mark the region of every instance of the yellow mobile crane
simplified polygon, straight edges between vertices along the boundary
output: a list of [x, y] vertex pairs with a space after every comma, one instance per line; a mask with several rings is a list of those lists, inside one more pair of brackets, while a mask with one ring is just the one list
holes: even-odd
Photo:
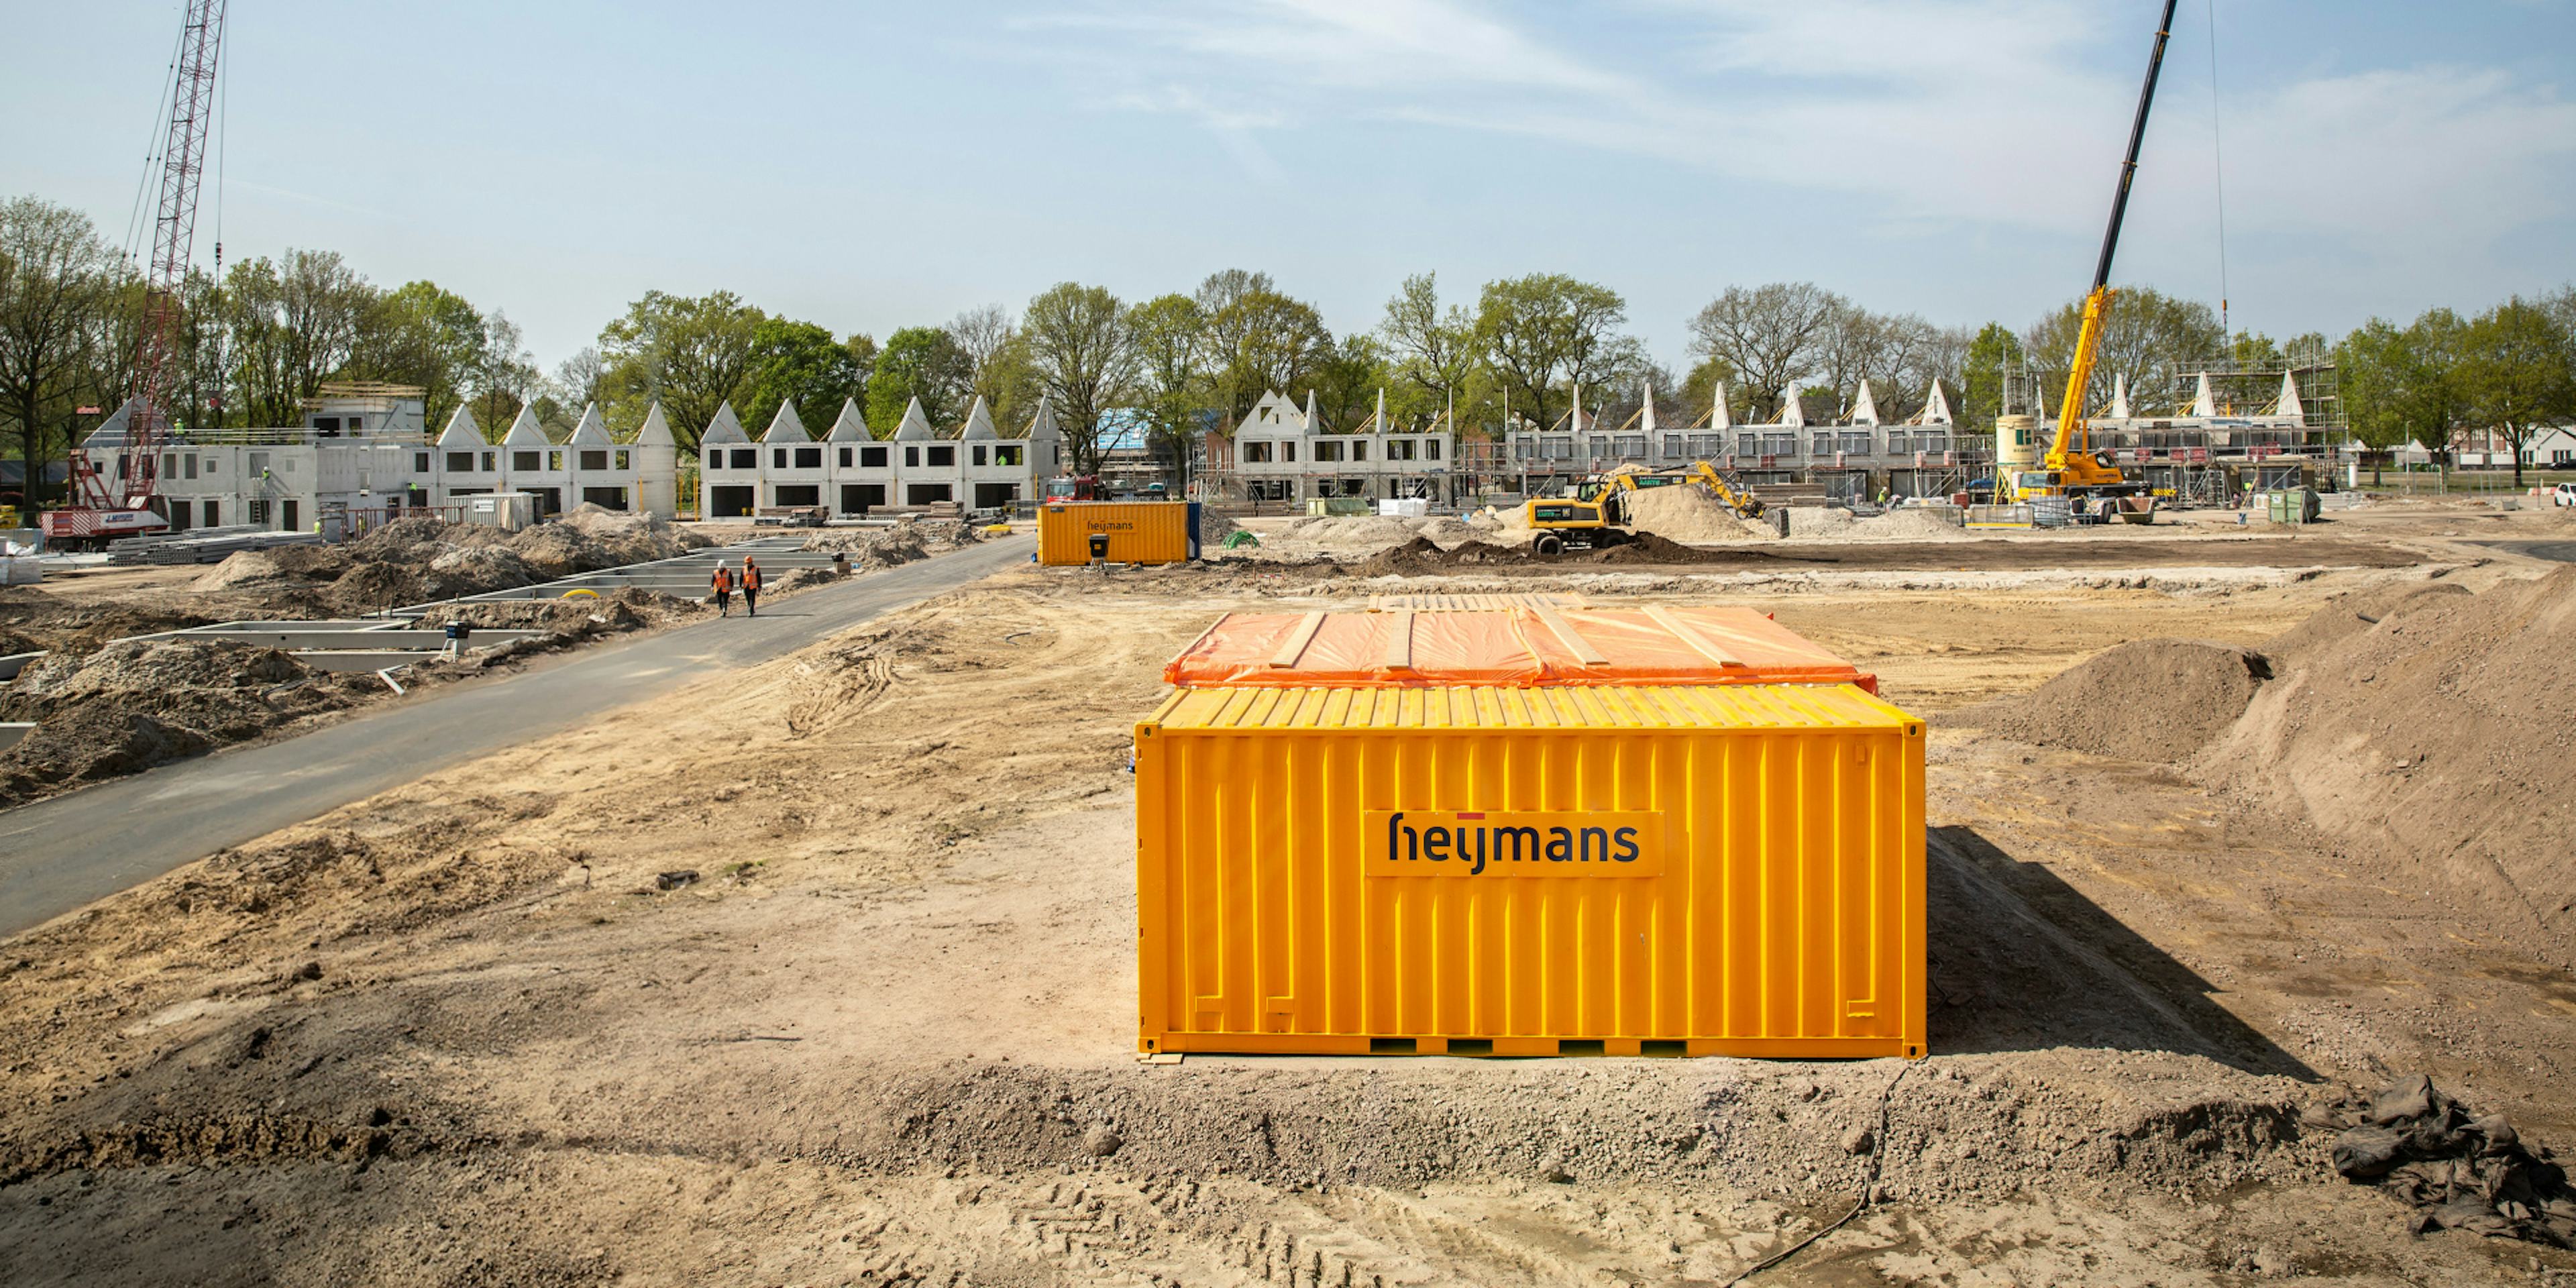
[[2092, 286], [2084, 302], [2082, 320], [2056, 433], [2039, 471], [2021, 471], [2010, 481], [2011, 500], [2023, 501], [2035, 496], [2111, 497], [2136, 495], [2143, 487], [2126, 479], [2116, 463], [2091, 449], [2085, 414], [2090, 379], [2097, 361], [2102, 333], [2115, 293], [2107, 284], [2176, 7], [2176, 0], [2165, 0], [2117, 187]]

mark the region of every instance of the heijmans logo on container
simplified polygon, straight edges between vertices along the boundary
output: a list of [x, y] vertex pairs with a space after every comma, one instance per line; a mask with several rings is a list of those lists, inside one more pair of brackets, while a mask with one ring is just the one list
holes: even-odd
[[1364, 811], [1369, 877], [1653, 877], [1661, 874], [1664, 844], [1663, 814], [1649, 811]]

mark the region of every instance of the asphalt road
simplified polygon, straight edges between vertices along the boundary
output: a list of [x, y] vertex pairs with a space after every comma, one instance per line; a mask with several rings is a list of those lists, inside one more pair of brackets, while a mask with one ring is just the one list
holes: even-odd
[[2481, 541], [2476, 544], [2507, 551], [2538, 559], [2566, 563], [2576, 563], [2576, 541]]
[[214, 753], [0, 813], [0, 936], [19, 932], [197, 859], [499, 748], [537, 738], [722, 670], [749, 667], [1029, 559], [1033, 538], [1005, 538], [799, 594], [754, 617], [719, 619], [573, 653], [503, 677], [429, 690], [297, 737]]

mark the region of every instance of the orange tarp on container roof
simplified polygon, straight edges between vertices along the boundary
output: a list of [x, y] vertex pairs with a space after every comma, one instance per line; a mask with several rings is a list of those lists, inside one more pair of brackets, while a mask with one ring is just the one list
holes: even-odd
[[1581, 608], [1467, 612], [1228, 613], [1165, 667], [1165, 681], [1181, 687], [1333, 687], [1662, 685], [1783, 683], [1855, 684], [1874, 694], [1875, 679], [1760, 613], [1736, 607]]

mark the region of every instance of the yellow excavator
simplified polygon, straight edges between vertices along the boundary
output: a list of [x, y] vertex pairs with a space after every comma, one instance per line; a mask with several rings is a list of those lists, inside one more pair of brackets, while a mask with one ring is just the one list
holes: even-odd
[[1741, 517], [1759, 518], [1764, 506], [1739, 482], [1710, 462], [1702, 459], [1685, 466], [1653, 471], [1591, 475], [1576, 486], [1575, 498], [1587, 502], [1611, 498], [1618, 517], [1627, 518], [1627, 494], [1640, 490], [1679, 485], [1698, 484]]
[[2144, 485], [2127, 480], [2108, 452], [2093, 452], [2085, 417], [2090, 379], [2098, 360], [2101, 337], [2116, 292], [2107, 284], [2173, 19], [2177, 0], [2165, 0], [2115, 195], [2092, 286], [2084, 302], [2081, 324], [2065, 393], [2060, 403], [2060, 423], [2039, 470], [2017, 472], [2000, 490], [2016, 503], [2040, 496], [2108, 498], [2139, 495]]

